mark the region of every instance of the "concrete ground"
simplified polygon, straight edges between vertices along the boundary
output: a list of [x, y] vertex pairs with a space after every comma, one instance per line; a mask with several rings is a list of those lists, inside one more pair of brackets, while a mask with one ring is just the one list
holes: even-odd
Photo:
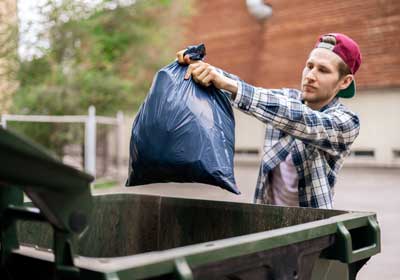
[[359, 210], [376, 212], [381, 231], [382, 252], [371, 259], [363, 269], [359, 273], [359, 280], [367, 280], [378, 279], [393, 280], [400, 279], [400, 242], [399, 238], [400, 228], [400, 169], [363, 169], [350, 168], [343, 169], [336, 189], [336, 198], [335, 207], [348, 210]]
[[[339, 209], [363, 211], [376, 212], [381, 229], [382, 253], [373, 257], [362, 269], [359, 274], [358, 280], [374, 280], [379, 279], [392, 280], [396, 280], [400, 279], [400, 242], [399, 238], [400, 228], [400, 169], [364, 168], [347, 167], [342, 169], [336, 187], [335, 208]], [[199, 184], [155, 184], [151, 185], [127, 188], [117, 188], [106, 190], [100, 192], [115, 192], [126, 191], [135, 193], [198, 198], [212, 200], [222, 200], [242, 202], [251, 202], [259, 166], [249, 163], [247, 164], [238, 164], [235, 171], [235, 175], [237, 182], [242, 194], [237, 196], [219, 188], [211, 186]]]

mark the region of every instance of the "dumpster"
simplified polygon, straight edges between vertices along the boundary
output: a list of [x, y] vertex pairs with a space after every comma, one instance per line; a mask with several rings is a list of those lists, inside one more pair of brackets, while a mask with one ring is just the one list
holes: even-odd
[[[0, 157], [10, 163], [0, 168], [0, 184], [1, 262], [0, 275], [1, 279], [112, 279], [356, 279], [357, 272], [374, 255], [380, 252], [380, 230], [374, 213], [276, 206], [143, 195], [124, 193], [91, 196], [90, 191], [91, 176], [64, 165], [27, 140], [16, 136], [5, 130], [0, 130]], [[20, 189], [33, 201], [22, 205]]]

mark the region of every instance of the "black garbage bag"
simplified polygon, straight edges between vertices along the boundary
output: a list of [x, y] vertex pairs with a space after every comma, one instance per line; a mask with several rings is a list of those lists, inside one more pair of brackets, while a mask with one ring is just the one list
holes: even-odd
[[[236, 194], [240, 194], [235, 182], [233, 169], [234, 143], [234, 117], [231, 105], [227, 95], [213, 86], [204, 87], [191, 80], [183, 80], [188, 66], [174, 62], [159, 70], [155, 77], [150, 90], [134, 121], [131, 135], [129, 176], [125, 185], [132, 186], [163, 182], [195, 182], [215, 185], [232, 192]], [[204, 45], [199, 45], [188, 49], [187, 53], [194, 59], [202, 59], [205, 53]]]

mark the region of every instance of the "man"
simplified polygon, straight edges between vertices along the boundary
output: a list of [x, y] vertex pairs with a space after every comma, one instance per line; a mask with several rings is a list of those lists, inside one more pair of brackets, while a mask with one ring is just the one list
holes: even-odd
[[359, 134], [359, 118], [339, 102], [339, 97], [350, 98], [355, 94], [354, 76], [361, 63], [361, 55], [358, 45], [350, 38], [343, 34], [333, 33], [320, 36], [314, 48], [306, 61], [301, 80], [301, 90], [291, 89], [266, 89], [252, 86], [202, 61], [193, 62], [181, 51], [177, 53], [179, 63], [190, 63], [185, 79], [192, 77], [197, 82], [205, 86], [212, 85], [230, 94], [233, 105], [242, 111], [253, 116], [267, 124], [263, 156], [255, 193], [254, 202], [278, 205], [324, 208], [332, 208], [335, 181], [344, 159], [350, 153], [350, 147]]

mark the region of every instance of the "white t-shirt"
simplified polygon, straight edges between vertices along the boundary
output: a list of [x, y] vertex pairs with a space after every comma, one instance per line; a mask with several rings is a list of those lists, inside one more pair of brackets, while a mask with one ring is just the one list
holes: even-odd
[[283, 161], [274, 168], [271, 173], [270, 182], [271, 182], [270, 187], [271, 189], [269, 193], [270, 196], [268, 200], [271, 204], [275, 205], [284, 206], [299, 206], [298, 187], [298, 177], [296, 169], [292, 160], [290, 152], [284, 161]]

